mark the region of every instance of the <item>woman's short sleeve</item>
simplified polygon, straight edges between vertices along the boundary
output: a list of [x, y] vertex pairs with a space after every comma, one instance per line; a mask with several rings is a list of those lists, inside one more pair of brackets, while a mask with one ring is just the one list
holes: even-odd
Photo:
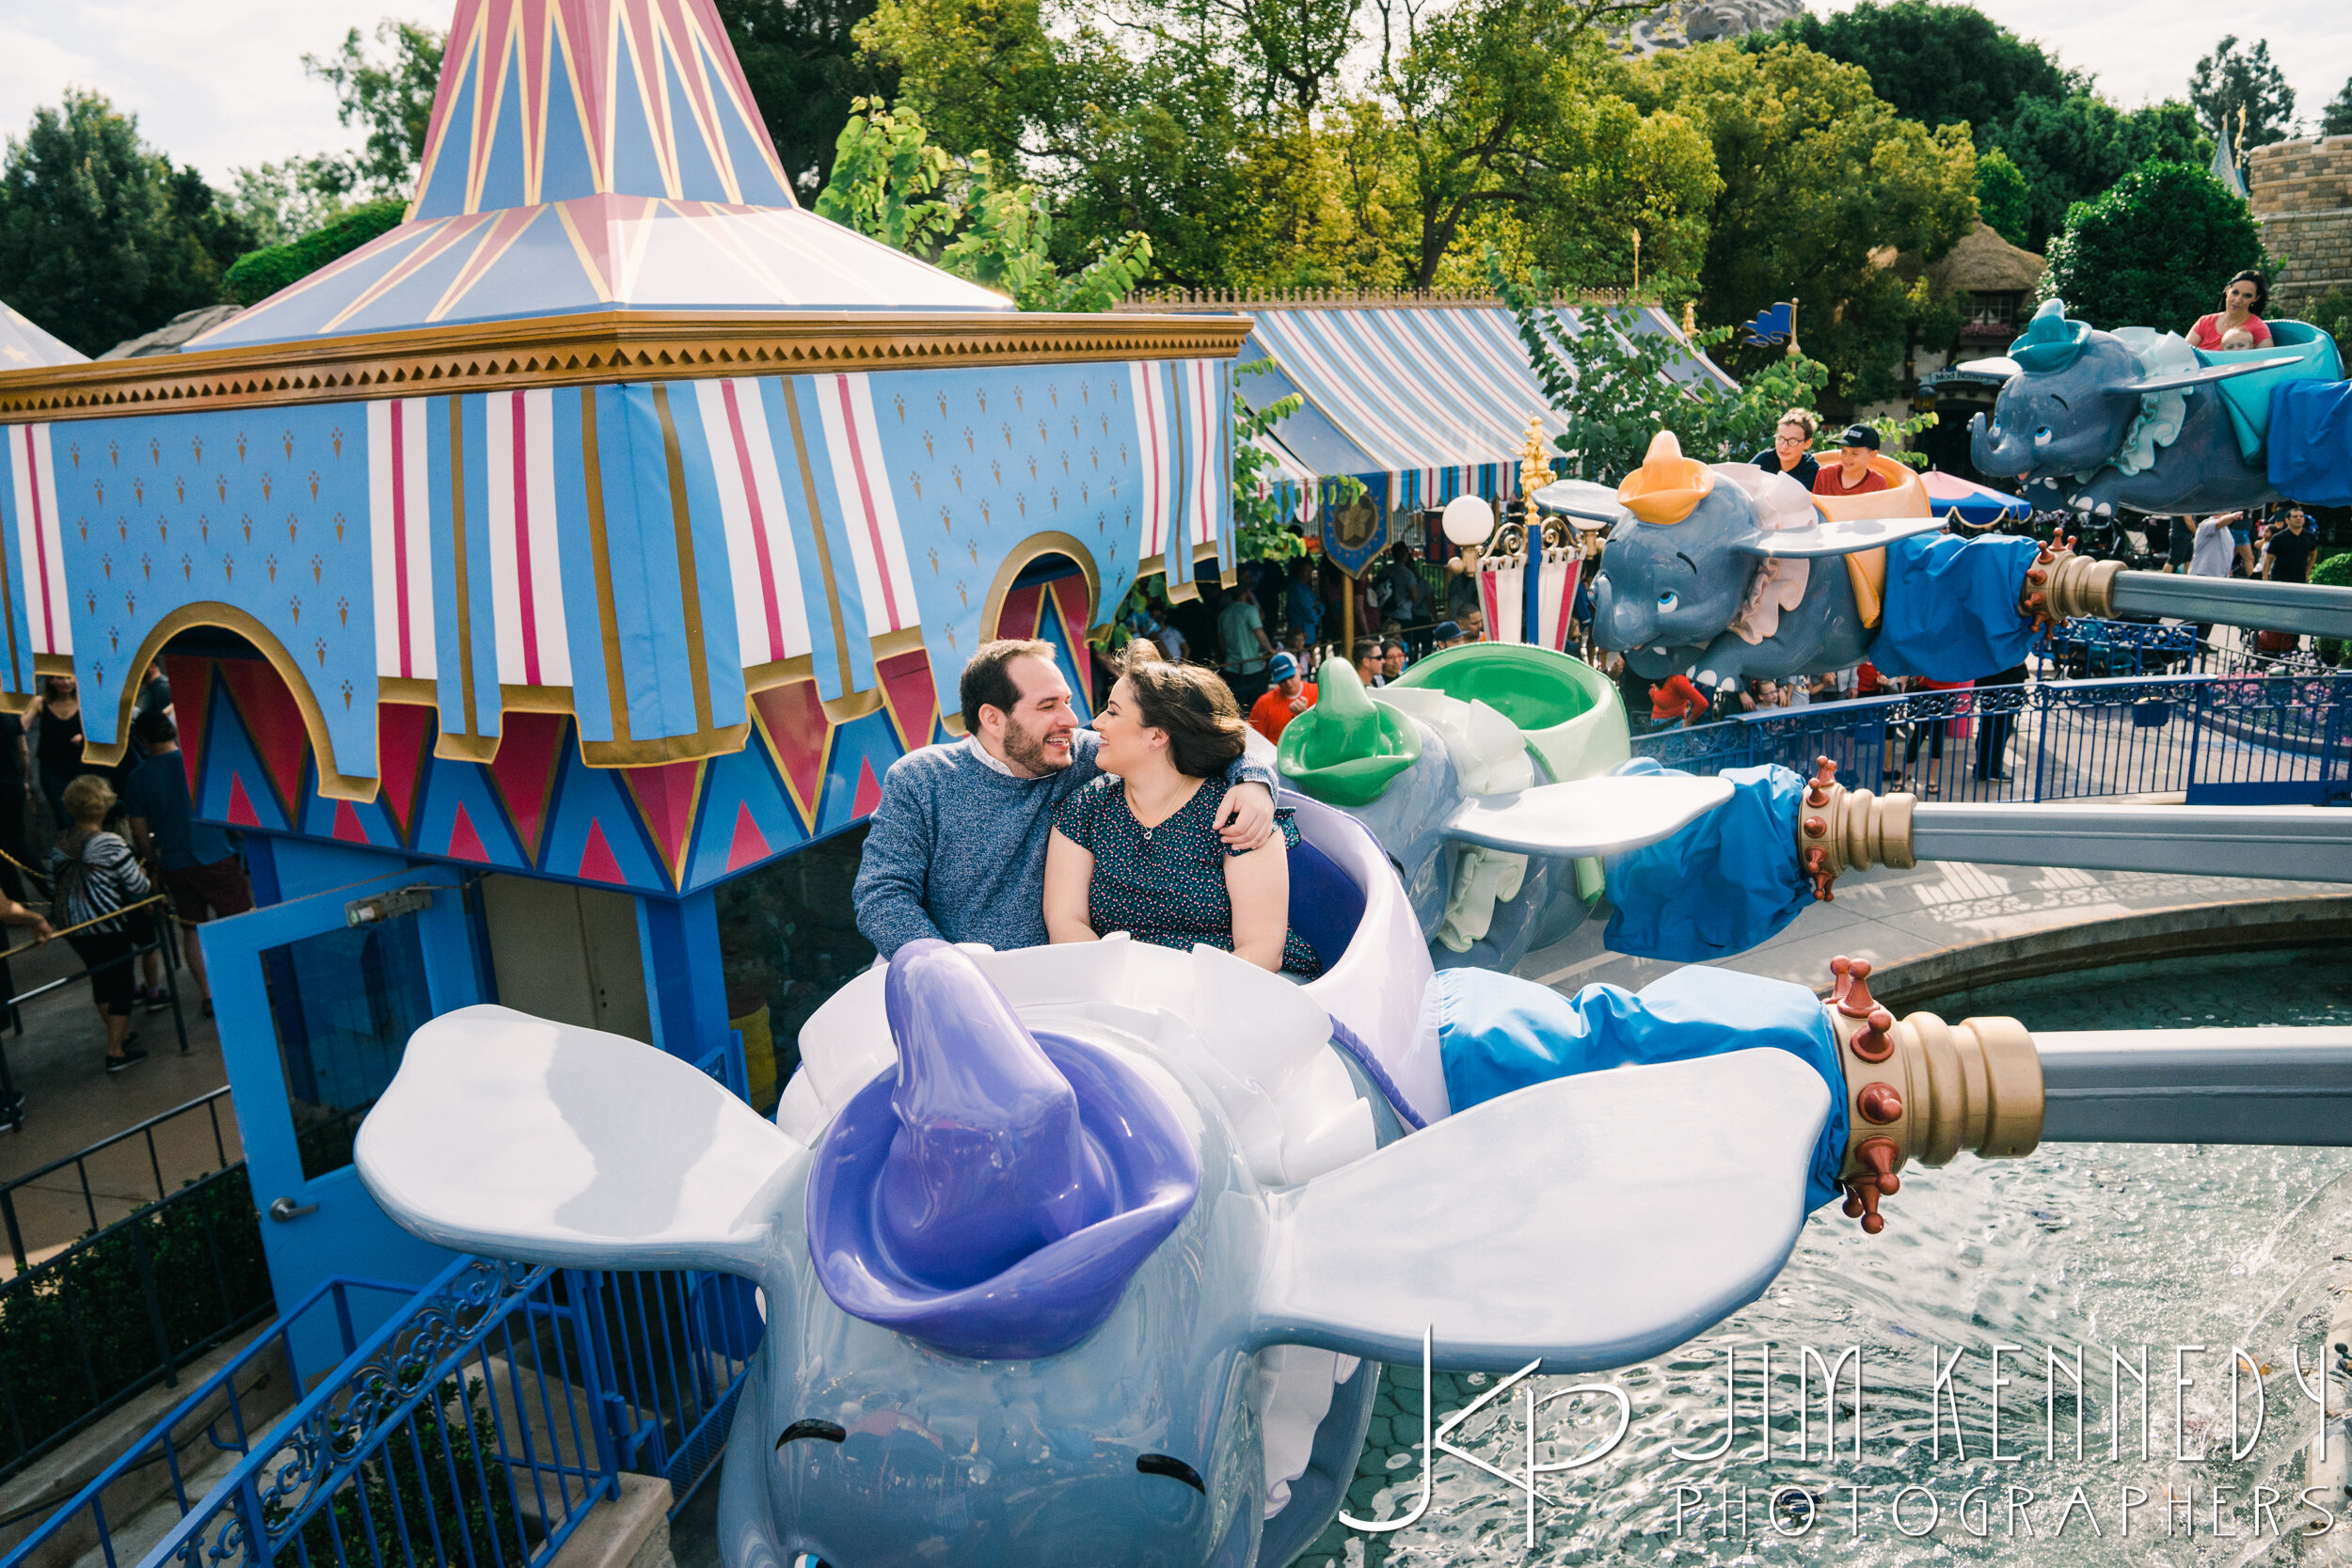
[[1099, 781], [1073, 792], [1054, 808], [1053, 827], [1073, 842], [1090, 850], [1097, 816], [1097, 805], [1102, 796]]

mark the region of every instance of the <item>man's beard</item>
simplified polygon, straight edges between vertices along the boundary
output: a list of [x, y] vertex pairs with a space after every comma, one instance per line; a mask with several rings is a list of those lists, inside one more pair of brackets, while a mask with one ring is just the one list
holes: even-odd
[[1016, 724], [1008, 727], [1004, 741], [1005, 753], [1009, 761], [1029, 771], [1032, 776], [1041, 776], [1068, 768], [1073, 757], [1067, 752], [1057, 758], [1048, 752], [1042, 736], [1033, 735]]

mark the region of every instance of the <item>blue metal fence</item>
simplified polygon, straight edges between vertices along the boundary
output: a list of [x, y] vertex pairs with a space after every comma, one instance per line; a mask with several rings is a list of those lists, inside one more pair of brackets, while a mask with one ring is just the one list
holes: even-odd
[[2352, 800], [2352, 674], [2130, 678], [1989, 687], [1772, 710], [1722, 722], [1638, 736], [1634, 752], [1696, 773], [1770, 762], [1810, 773], [1817, 756], [1829, 755], [1847, 785], [1883, 790], [1905, 785], [1925, 797], [1973, 800], [2044, 800], [2138, 794], [2182, 794], [2196, 803], [2321, 803]]

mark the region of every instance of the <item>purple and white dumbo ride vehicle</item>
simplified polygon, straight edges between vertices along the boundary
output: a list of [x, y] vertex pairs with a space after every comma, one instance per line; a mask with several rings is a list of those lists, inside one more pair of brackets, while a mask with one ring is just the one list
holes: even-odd
[[2014, 371], [1999, 393], [1990, 422], [1980, 413], [1971, 421], [1971, 462], [1983, 474], [2015, 479], [2035, 500], [2106, 517], [2120, 512], [2179, 515], [2259, 506], [2283, 499], [2265, 445], [2274, 394], [2302, 382], [2337, 382], [2343, 372], [2332, 339], [2303, 323], [2271, 322], [2273, 344], [2262, 350], [2221, 352], [2198, 351], [2179, 336], [2137, 326], [2105, 332], [2066, 317], [2062, 300], [2045, 301], [2004, 360], [1979, 364]]

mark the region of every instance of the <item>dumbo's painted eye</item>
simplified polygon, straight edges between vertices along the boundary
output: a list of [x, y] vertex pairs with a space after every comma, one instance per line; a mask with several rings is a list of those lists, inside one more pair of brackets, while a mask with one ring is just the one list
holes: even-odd
[[1678, 595], [1670, 590], [1660, 594], [1658, 599], [1658, 608], [1662, 611], [1672, 612], [1678, 607]]
[[2038, 446], [2047, 446], [2053, 439], [2054, 434], [2051, 428], [2045, 425], [2037, 429], [2034, 433], [2033, 437], [2034, 444]]

